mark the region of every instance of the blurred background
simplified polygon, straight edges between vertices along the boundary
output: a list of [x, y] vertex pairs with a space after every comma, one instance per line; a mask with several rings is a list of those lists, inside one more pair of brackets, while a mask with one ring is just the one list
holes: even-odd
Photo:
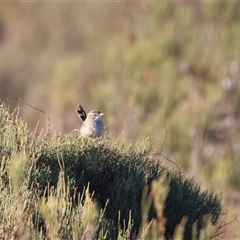
[[240, 70], [240, 2], [233, 1], [195, 2], [144, 2], [86, 3], [28, 2], [0, 3], [0, 99], [13, 107], [20, 106], [20, 115], [28, 124], [29, 132], [33, 131], [39, 121], [38, 132], [46, 129], [47, 119], [44, 114], [9, 97], [21, 98], [25, 102], [46, 112], [50, 119], [52, 133], [72, 134], [74, 129], [79, 129], [82, 124], [75, 111], [76, 105], [81, 104], [87, 112], [93, 109], [97, 109], [105, 113], [104, 119], [108, 134], [126, 143], [140, 141], [145, 137], [149, 137], [156, 151], [160, 152], [167, 130], [167, 137], [162, 153], [176, 163], [186, 175], [200, 182], [203, 188], [212, 189], [223, 196], [227, 221], [233, 221], [223, 233], [229, 238], [240, 236], [239, 218], [240, 214]]

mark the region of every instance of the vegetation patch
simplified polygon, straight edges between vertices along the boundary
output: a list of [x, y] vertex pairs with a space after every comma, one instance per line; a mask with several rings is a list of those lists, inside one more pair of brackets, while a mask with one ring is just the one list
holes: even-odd
[[165, 167], [162, 160], [157, 160], [153, 156], [151, 146], [148, 140], [144, 140], [140, 143], [125, 145], [107, 137], [97, 139], [85, 138], [78, 136], [74, 137], [69, 135], [49, 137], [38, 136], [34, 133], [28, 134], [27, 125], [18, 116], [18, 109], [10, 112], [8, 106], [1, 102], [0, 109], [0, 131], [1, 135], [0, 144], [1, 173], [0, 222], [0, 234], [4, 239], [17, 238], [21, 237], [39, 239], [145, 239], [161, 238], [170, 239], [176, 237], [183, 239], [203, 239], [210, 238], [218, 234], [221, 223], [222, 206], [220, 197], [213, 192], [201, 191], [200, 186], [191, 179], [188, 179], [178, 171], [169, 169]]

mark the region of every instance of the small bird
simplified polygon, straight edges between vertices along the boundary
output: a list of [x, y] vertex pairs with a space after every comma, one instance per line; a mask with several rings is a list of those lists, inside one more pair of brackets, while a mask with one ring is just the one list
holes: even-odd
[[94, 138], [99, 137], [103, 135], [105, 128], [102, 119], [102, 117], [104, 114], [97, 110], [94, 110], [90, 111], [87, 115], [86, 113], [82, 107], [81, 105], [77, 105], [76, 111], [80, 119], [81, 118], [83, 120], [83, 124], [80, 130], [81, 135], [83, 136], [92, 137]]

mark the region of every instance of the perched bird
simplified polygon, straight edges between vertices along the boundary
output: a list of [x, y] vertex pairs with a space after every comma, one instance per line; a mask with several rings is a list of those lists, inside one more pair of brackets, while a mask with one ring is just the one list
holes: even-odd
[[80, 130], [81, 135], [84, 136], [91, 137], [96, 138], [94, 137], [99, 137], [103, 134], [105, 129], [102, 119], [102, 117], [104, 114], [97, 110], [94, 110], [90, 111], [87, 115], [86, 113], [82, 107], [81, 105], [78, 105], [76, 109], [77, 112], [79, 117], [80, 118], [84, 121], [82, 126]]

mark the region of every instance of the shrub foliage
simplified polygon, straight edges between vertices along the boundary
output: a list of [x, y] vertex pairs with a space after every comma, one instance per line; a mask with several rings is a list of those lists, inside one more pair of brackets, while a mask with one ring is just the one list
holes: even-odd
[[[213, 236], [220, 225], [220, 219], [222, 208], [219, 196], [213, 192], [201, 191], [200, 186], [191, 179], [187, 179], [178, 171], [167, 169], [163, 164], [163, 160], [156, 160], [152, 155], [152, 150], [148, 140], [144, 140], [137, 144], [124, 145], [108, 137], [93, 139], [67, 135], [50, 137], [37, 136], [36, 133], [29, 134], [25, 122], [18, 117], [18, 108], [11, 112], [5, 104], [1, 102], [0, 111], [0, 129], [1, 189], [0, 206], [2, 210], [0, 214], [1, 236], [6, 239], [12, 237], [17, 238], [23, 236], [27, 238], [32, 237], [36, 239], [86, 239], [86, 237], [98, 239], [123, 239], [147, 237], [165, 237], [165, 239], [171, 239], [175, 236], [185, 239], [202, 239], [207, 226], [215, 226], [208, 237]], [[183, 229], [181, 235], [178, 230], [180, 225]], [[157, 182], [158, 186], [152, 185]]]

